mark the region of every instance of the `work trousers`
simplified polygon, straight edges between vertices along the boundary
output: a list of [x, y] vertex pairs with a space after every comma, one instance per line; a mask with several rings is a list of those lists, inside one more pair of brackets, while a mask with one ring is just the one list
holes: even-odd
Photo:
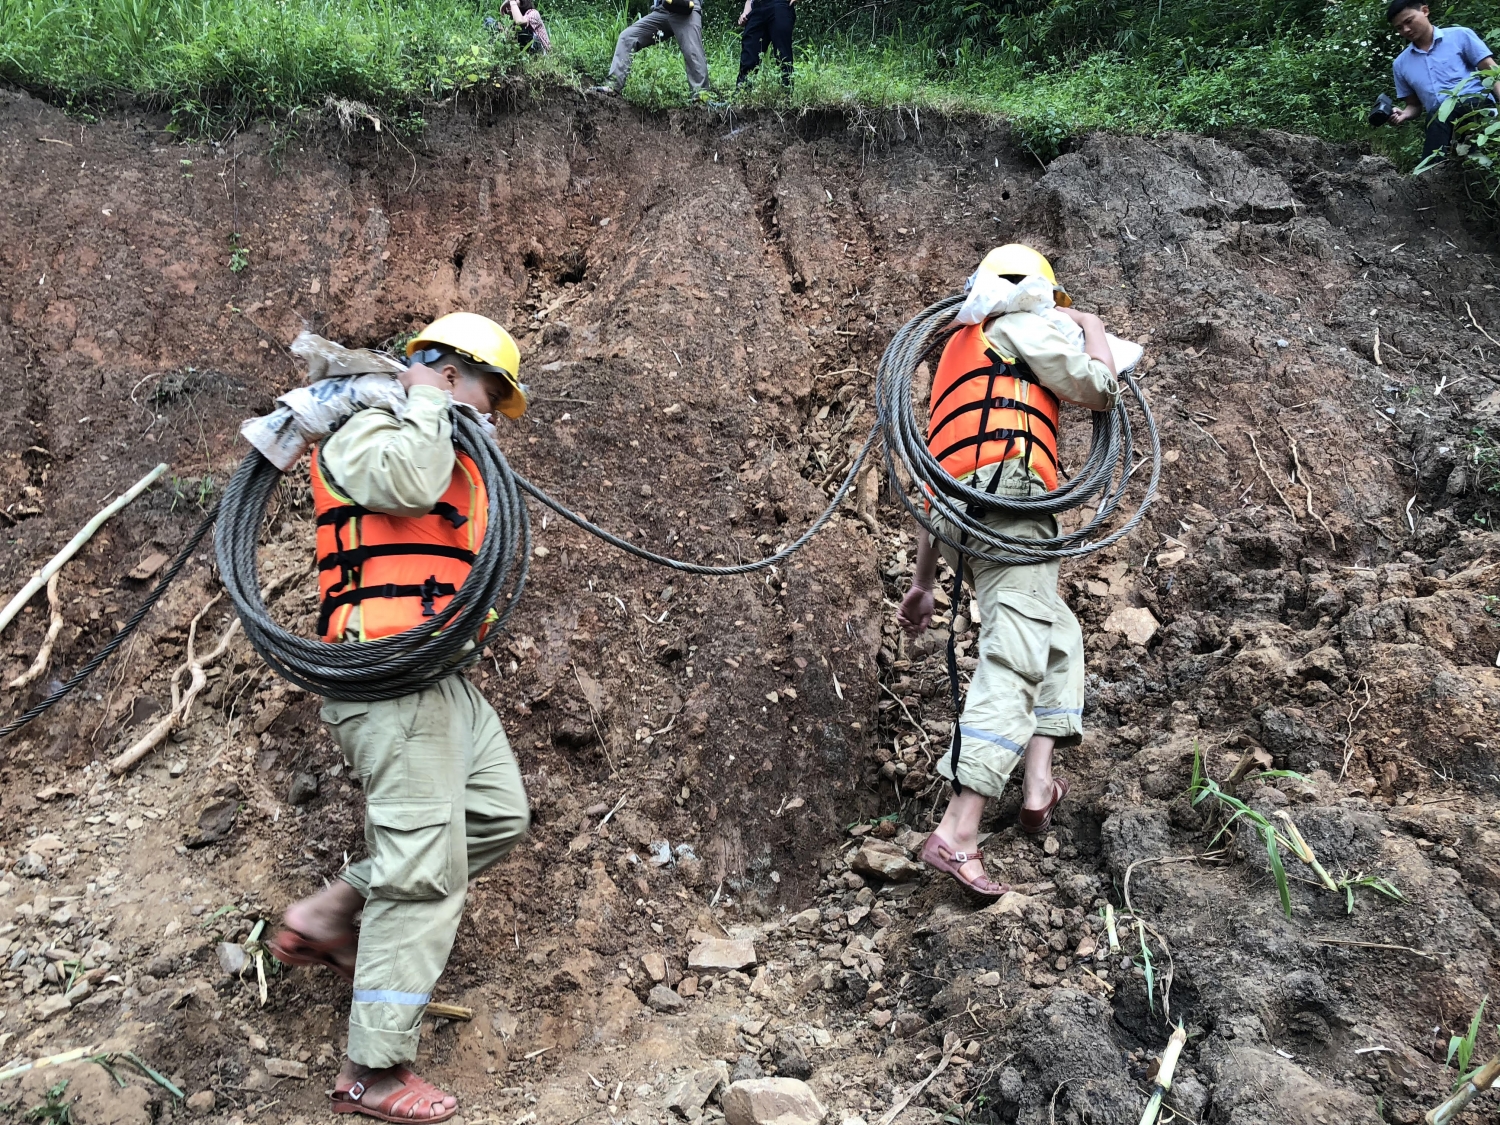
[[634, 52], [655, 43], [662, 33], [675, 38], [683, 56], [688, 84], [693, 95], [704, 93], [708, 90], [708, 71], [701, 31], [702, 25], [701, 14], [697, 9], [688, 15], [677, 15], [658, 9], [647, 13], [624, 30], [618, 38], [609, 72], [610, 83], [619, 91], [623, 91], [630, 69]]
[[1495, 100], [1487, 95], [1475, 95], [1460, 100], [1451, 113], [1446, 121], [1439, 119], [1437, 111], [1428, 115], [1425, 130], [1423, 154], [1424, 158], [1441, 149], [1447, 148], [1453, 142], [1454, 123], [1471, 113], [1495, 109]]
[[[980, 613], [977, 661], [959, 722], [957, 753], [945, 748], [937, 764], [939, 774], [986, 797], [998, 797], [1021, 760], [1032, 735], [1050, 736], [1063, 748], [1081, 740], [1085, 667], [1082, 632], [1075, 616], [1057, 592], [1059, 561], [1023, 566], [1005, 566], [968, 558], [965, 573]], [[992, 515], [984, 520], [992, 530], [1018, 538], [1047, 539], [1057, 536], [1056, 520], [1052, 516], [1015, 518]], [[956, 570], [960, 560], [952, 549], [942, 544], [943, 555]], [[951, 539], [960, 539], [959, 531], [940, 519], [937, 523]]]
[[780, 62], [783, 85], [790, 86], [792, 82], [793, 64], [793, 35], [795, 24], [795, 8], [786, 0], [755, 0], [742, 32], [742, 45], [737, 85], [743, 84], [761, 61], [768, 45], [773, 49]]
[[463, 908], [468, 881], [498, 861], [522, 838], [529, 825], [528, 803], [516, 762], [496, 712], [462, 674], [455, 674], [426, 689], [393, 700], [372, 702], [326, 701], [321, 714], [366, 794], [366, 858], [348, 867], [341, 877], [365, 897], [349, 1026], [348, 1058], [361, 1065], [378, 1068], [415, 1061], [421, 1019], [435, 984], [447, 962]]

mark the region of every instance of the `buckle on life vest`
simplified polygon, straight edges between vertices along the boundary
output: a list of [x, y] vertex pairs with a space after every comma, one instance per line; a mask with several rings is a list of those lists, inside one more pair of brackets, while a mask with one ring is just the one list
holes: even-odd
[[438, 516], [449, 521], [454, 529], [460, 528], [468, 521], [468, 517], [461, 515], [453, 504], [441, 501], [434, 505], [429, 514]]
[[436, 615], [434, 600], [438, 592], [438, 583], [435, 575], [430, 575], [421, 586], [421, 612], [423, 617], [431, 617]]

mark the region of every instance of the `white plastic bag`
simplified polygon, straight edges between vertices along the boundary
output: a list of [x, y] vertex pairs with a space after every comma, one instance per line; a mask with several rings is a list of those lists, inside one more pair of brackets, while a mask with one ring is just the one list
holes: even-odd
[[[1083, 332], [1073, 320], [1057, 309], [1052, 282], [1039, 275], [1028, 276], [1018, 284], [986, 271], [977, 271], [969, 280], [966, 299], [954, 319], [959, 324], [978, 325], [995, 316], [1018, 312], [1030, 312], [1044, 317], [1059, 328], [1072, 343], [1081, 350], [1084, 342]], [[1106, 333], [1117, 372], [1122, 374], [1131, 370], [1139, 363], [1145, 349], [1140, 345]]]
[[[308, 447], [328, 436], [357, 411], [372, 408], [386, 409], [399, 419], [404, 415], [408, 398], [399, 377], [405, 365], [390, 356], [368, 349], [351, 349], [305, 331], [294, 340], [289, 350], [308, 362], [308, 385], [291, 390], [277, 399], [278, 408], [270, 414], [243, 422], [240, 434], [282, 472], [288, 471]], [[494, 434], [491, 422], [470, 407], [454, 404], [482, 423], [489, 434]]]

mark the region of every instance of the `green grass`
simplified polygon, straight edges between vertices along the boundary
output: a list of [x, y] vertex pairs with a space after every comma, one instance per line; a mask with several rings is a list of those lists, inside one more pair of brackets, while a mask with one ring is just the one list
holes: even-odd
[[[399, 124], [420, 128], [420, 106], [458, 93], [589, 84], [604, 78], [617, 34], [629, 21], [625, 9], [573, 0], [543, 6], [555, 50], [544, 58], [523, 57], [512, 40], [510, 24], [491, 0], [0, 0], [0, 76], [81, 112], [96, 112], [126, 97], [171, 110], [185, 132], [212, 132], [244, 119], [321, 106], [330, 98], [359, 100]], [[786, 95], [768, 64], [735, 104], [784, 110], [892, 108], [1005, 118], [1040, 158], [1049, 158], [1072, 136], [1096, 127], [1144, 133], [1175, 128], [1209, 132], [1272, 127], [1344, 139], [1369, 135], [1360, 110], [1388, 81], [1393, 42], [1366, 5], [1332, 8], [1320, 31], [1281, 31], [1210, 49], [1193, 40], [1141, 40], [1128, 52], [1087, 48], [1041, 58], [901, 31], [874, 36], [812, 8], [798, 28], [796, 86]], [[638, 53], [626, 93], [630, 101], [655, 110], [687, 103], [680, 55], [671, 44]], [[710, 0], [705, 32], [712, 84], [723, 96], [733, 89], [740, 41], [731, 0]], [[1395, 152], [1417, 141], [1415, 129], [1373, 138]], [[481, 23], [486, 14], [502, 17], [501, 34], [493, 36]]]

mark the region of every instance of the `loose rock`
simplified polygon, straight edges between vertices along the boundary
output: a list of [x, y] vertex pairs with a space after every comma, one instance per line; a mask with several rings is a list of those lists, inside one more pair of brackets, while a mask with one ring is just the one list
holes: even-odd
[[651, 990], [647, 999], [648, 1005], [653, 1009], [660, 1012], [677, 1012], [686, 1007], [686, 1002], [677, 992], [663, 984], [657, 984]]
[[216, 1096], [214, 1091], [206, 1089], [189, 1096], [186, 1100], [186, 1106], [189, 1111], [197, 1115], [202, 1115], [212, 1112], [216, 1105]]
[[888, 841], [866, 838], [851, 862], [852, 869], [863, 875], [873, 876], [889, 881], [900, 882], [916, 880], [924, 872], [920, 865], [910, 860], [902, 849]]
[[641, 962], [651, 980], [655, 982], [661, 982], [665, 979], [666, 971], [665, 959], [662, 954], [655, 952], [648, 952], [641, 957]]
[[721, 1104], [728, 1125], [819, 1125], [828, 1112], [812, 1089], [800, 1081], [782, 1076], [741, 1081], [732, 1084], [724, 1095]]
[[708, 939], [699, 943], [689, 954], [688, 963], [689, 967], [702, 970], [730, 971], [742, 969], [758, 962], [753, 943], [748, 940]]
[[777, 1038], [773, 1055], [778, 1076], [797, 1079], [805, 1079], [811, 1076], [813, 1068], [811, 1063], [796, 1040], [790, 1033], [782, 1032]]
[[308, 1069], [305, 1063], [274, 1058], [267, 1058], [264, 1064], [267, 1073], [273, 1077], [304, 1079], [308, 1078]]
[[294, 776], [291, 782], [288, 795], [288, 802], [294, 806], [299, 806], [305, 804], [315, 798], [319, 792], [319, 783], [315, 774], [305, 771], [299, 771]]

